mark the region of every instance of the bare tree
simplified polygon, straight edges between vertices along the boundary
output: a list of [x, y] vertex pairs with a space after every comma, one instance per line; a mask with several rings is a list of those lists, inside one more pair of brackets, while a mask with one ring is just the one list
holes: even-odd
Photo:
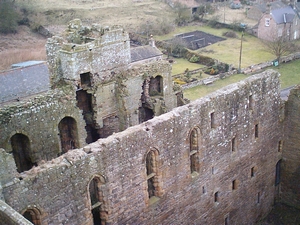
[[186, 41], [185, 43], [183, 39], [179, 37], [176, 37], [174, 38], [169, 42], [168, 43], [168, 56], [171, 55], [177, 57], [182, 57], [182, 54], [187, 46]]
[[278, 37], [278, 35], [274, 35], [274, 38], [270, 41], [264, 41], [265, 46], [266, 46], [268, 51], [272, 54], [276, 56], [277, 60], [279, 61], [281, 57], [289, 54], [294, 51], [295, 51], [295, 46], [293, 42], [294, 41], [291, 41], [288, 35], [283, 35]]
[[175, 21], [178, 26], [184, 25], [186, 23], [191, 19], [191, 12], [189, 8], [179, 2], [175, 2], [173, 8], [176, 14], [176, 18]]

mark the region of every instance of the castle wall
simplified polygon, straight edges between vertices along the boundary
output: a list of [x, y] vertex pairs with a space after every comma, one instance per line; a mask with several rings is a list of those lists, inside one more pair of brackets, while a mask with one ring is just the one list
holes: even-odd
[[0, 130], [1, 134], [0, 139], [0, 147], [5, 149], [7, 152], [11, 152], [12, 148], [10, 139], [14, 134], [19, 133], [27, 136], [30, 140], [31, 156], [30, 155], [32, 162], [37, 163], [41, 160], [50, 160], [61, 154], [60, 141], [58, 126], [59, 122], [65, 117], [73, 117], [77, 122], [79, 142], [79, 146], [83, 146], [85, 142], [86, 133], [84, 129], [78, 129], [85, 126], [80, 110], [76, 106], [76, 101], [74, 93], [69, 95], [58, 91], [59, 92], [50, 92], [35, 97], [30, 100], [26, 100], [15, 105], [16, 106], [9, 105], [0, 109], [0, 123], [1, 125]]
[[299, 136], [300, 130], [300, 99], [299, 97], [300, 91], [299, 87], [295, 87], [297, 88], [291, 90], [288, 100], [286, 104], [286, 116], [284, 138], [283, 146], [282, 147], [283, 157], [281, 165], [281, 188], [280, 193], [282, 202], [295, 207], [300, 208], [300, 192], [299, 194], [300, 186], [300, 140]]
[[[102, 80], [106, 78], [101, 72], [109, 71], [115, 68], [125, 66], [131, 62], [129, 35], [122, 29], [113, 27], [112, 30], [105, 31], [103, 35], [97, 39], [87, 43], [79, 45], [71, 43], [65, 44], [61, 44], [61, 48], [58, 52], [55, 46], [55, 40], [48, 39], [47, 51], [57, 55], [60, 60], [59, 62], [59, 69], [63, 75], [64, 79], [77, 81], [80, 80], [79, 74], [90, 72], [94, 74], [97, 73], [100, 79]], [[49, 63], [53, 68], [56, 64], [56, 61], [52, 65], [51, 53], [48, 58]]]
[[[231, 224], [252, 224], [267, 214], [273, 204], [275, 193], [275, 167], [282, 154], [278, 150], [278, 142], [280, 138], [279, 108], [280, 104], [278, 73], [270, 70], [259, 75], [255, 75], [184, 106], [176, 108], [170, 112], [111, 136], [105, 139], [101, 139], [81, 149], [70, 151], [63, 155], [21, 174], [22, 178], [4, 186], [3, 195], [6, 202], [16, 210], [20, 212], [30, 205], [35, 205], [44, 213], [42, 224], [93, 224], [88, 189], [89, 183], [94, 176], [101, 177], [102, 183], [101, 187], [103, 204], [101, 208], [107, 215], [106, 220], [107, 224], [224, 224], [225, 220]], [[146, 156], [151, 149], [157, 153], [156, 187], [159, 191], [156, 197], [149, 198], [147, 189]], [[199, 168], [197, 172], [190, 173], [191, 144], [190, 135], [193, 128], [199, 129], [196, 152]]]

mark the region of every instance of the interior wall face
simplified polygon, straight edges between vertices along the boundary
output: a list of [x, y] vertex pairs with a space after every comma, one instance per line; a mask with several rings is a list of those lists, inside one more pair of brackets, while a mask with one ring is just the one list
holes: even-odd
[[[29, 205], [35, 205], [44, 212], [42, 224], [94, 224], [89, 190], [90, 181], [96, 176], [101, 178], [101, 202], [105, 203], [99, 211], [107, 224], [225, 224], [225, 220], [231, 224], [252, 224], [270, 211], [276, 192], [275, 181], [276, 165], [281, 156], [278, 150], [278, 142], [281, 137], [281, 124], [279, 120], [280, 104], [278, 73], [269, 70], [258, 75], [254, 75], [236, 84], [231, 85], [212, 94], [140, 124], [90, 144], [82, 149], [72, 150], [21, 175], [22, 180], [16, 180], [3, 188], [3, 196], [6, 202], [18, 211], [22, 211]], [[152, 150], [154, 155], [151, 160], [147, 160], [147, 155]], [[154, 185], [149, 196], [149, 179]], [[197, 136], [192, 134], [196, 128]], [[147, 162], [151, 169], [147, 171]], [[196, 142], [190, 138], [197, 138]], [[191, 167], [191, 161], [195, 166]]]
[[300, 208], [300, 192], [299, 194], [300, 186], [300, 179], [299, 181], [300, 173], [300, 140], [299, 136], [300, 132], [300, 123], [299, 125], [300, 117], [300, 97], [299, 99], [300, 90], [298, 86], [296, 89], [291, 90], [288, 100], [286, 104], [285, 127], [284, 137], [282, 141], [282, 150], [283, 158], [281, 164], [281, 175], [280, 173], [281, 181], [281, 187], [280, 191], [281, 201], [287, 204], [295, 207]]

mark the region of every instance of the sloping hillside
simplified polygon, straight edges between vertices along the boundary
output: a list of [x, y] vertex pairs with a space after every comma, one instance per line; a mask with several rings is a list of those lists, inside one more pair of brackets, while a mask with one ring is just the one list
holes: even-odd
[[11, 64], [26, 60], [46, 60], [45, 49], [46, 38], [31, 31], [41, 25], [47, 28], [51, 33], [56, 34], [61, 32], [65, 29], [67, 22], [75, 18], [80, 18], [84, 24], [89, 25], [96, 23], [103, 25], [103, 26], [122, 25], [126, 30], [135, 32], [139, 30], [142, 24], [146, 24], [157, 23], [157, 20], [164, 20], [164, 18], [173, 19], [173, 10], [162, 1], [152, 0], [42, 0], [16, 0], [15, 3], [19, 9], [22, 18], [28, 18], [30, 22], [30, 28], [25, 26], [19, 26], [17, 34], [0, 35], [0, 70], [9, 69]]

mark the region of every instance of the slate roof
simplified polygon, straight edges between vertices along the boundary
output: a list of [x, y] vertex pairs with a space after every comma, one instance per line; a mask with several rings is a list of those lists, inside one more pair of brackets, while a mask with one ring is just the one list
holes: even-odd
[[[288, 6], [286, 5], [280, 1], [275, 1], [277, 2], [271, 2], [267, 4], [270, 4], [270, 9], [273, 10], [280, 8], [284, 8]], [[268, 7], [266, 3], [261, 3], [263, 4], [257, 4], [253, 6], [253, 7], [257, 8], [260, 12], [264, 13], [267, 12], [269, 7]]]
[[293, 20], [296, 14], [293, 9], [289, 6], [282, 8], [275, 9], [271, 11], [271, 14], [273, 18], [277, 24], [287, 23], [291, 23]]
[[3, 102], [14, 100], [21, 97], [25, 97], [47, 91], [50, 89], [49, 71], [46, 62], [35, 64], [30, 66], [20, 67], [6, 71], [0, 72], [0, 88], [1, 92], [0, 99], [0, 103]]
[[149, 46], [151, 45], [145, 45], [147, 46], [142, 46], [131, 48], [131, 62], [135, 62], [143, 60], [152, 58], [157, 57], [162, 55], [162, 52], [158, 49], [155, 47]]

